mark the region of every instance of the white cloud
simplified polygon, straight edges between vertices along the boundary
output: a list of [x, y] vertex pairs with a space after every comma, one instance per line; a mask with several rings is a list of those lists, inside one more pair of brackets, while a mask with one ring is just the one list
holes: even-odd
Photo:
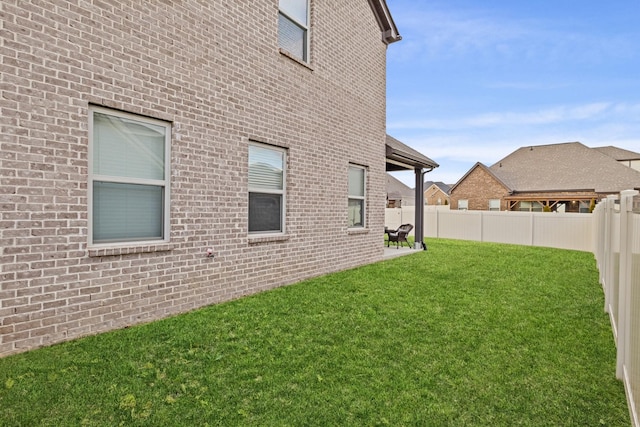
[[605, 115], [626, 115], [632, 113], [640, 107], [636, 106], [628, 106], [606, 102], [595, 102], [586, 104], [570, 106], [557, 106], [539, 110], [526, 112], [507, 111], [501, 112], [492, 112], [464, 117], [440, 119], [428, 118], [423, 119], [417, 118], [395, 121], [391, 119], [387, 124], [389, 130], [405, 130], [409, 129], [418, 130], [452, 130], [461, 131], [467, 129], [495, 127], [510, 127], [526, 125], [541, 125], [576, 121], [595, 120], [601, 118]]
[[470, 13], [458, 10], [454, 12], [423, 9], [421, 10], [412, 10], [410, 14], [399, 13], [395, 20], [402, 23], [400, 30], [405, 29], [412, 37], [404, 40], [396, 47], [390, 51], [390, 55], [414, 60], [418, 54], [429, 56], [447, 57], [465, 55], [471, 52], [479, 52], [487, 49], [496, 50], [509, 55], [512, 48], [511, 41], [526, 37], [527, 31], [521, 23], [497, 21], [493, 18], [482, 16], [481, 12]]
[[613, 58], [629, 59], [637, 56], [638, 33], [616, 33], [614, 29], [605, 36], [601, 33], [594, 33], [590, 27], [567, 25], [566, 16], [560, 21], [556, 18], [537, 19], [514, 17], [478, 4], [476, 8], [455, 8], [440, 9], [425, 2], [403, 9], [394, 10], [394, 19], [399, 25], [400, 33], [408, 35], [402, 41], [389, 50], [389, 57], [393, 60], [402, 60], [414, 62], [421, 60], [429, 62], [457, 58], [468, 59], [470, 55], [480, 58], [506, 58], [533, 63], [547, 62], [552, 63], [590, 64], [601, 63]]

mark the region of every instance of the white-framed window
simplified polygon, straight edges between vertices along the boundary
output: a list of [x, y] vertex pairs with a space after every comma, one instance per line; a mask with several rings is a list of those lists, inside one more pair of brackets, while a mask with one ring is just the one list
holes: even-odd
[[309, 26], [309, 0], [279, 0], [278, 35], [278, 41], [279, 47], [303, 61], [308, 62]]
[[519, 205], [519, 209], [520, 211], [541, 212], [543, 211], [543, 204], [537, 201], [521, 201]]
[[350, 164], [348, 172], [348, 228], [356, 228], [365, 227], [366, 209], [366, 168], [361, 166]]
[[167, 122], [95, 106], [89, 108], [89, 158], [88, 177], [89, 181], [88, 240], [89, 245], [153, 242], [168, 242], [170, 222], [170, 154], [171, 124]]
[[468, 210], [468, 200], [466, 199], [460, 199], [458, 202], [458, 210]]
[[248, 195], [249, 199], [249, 233], [253, 234], [268, 233], [285, 233], [285, 222], [286, 154], [286, 149], [255, 142], [250, 142], [249, 147]]
[[589, 213], [590, 211], [590, 202], [584, 201], [580, 201], [579, 204], [579, 212], [582, 213]]
[[500, 199], [490, 199], [489, 202], [489, 210], [492, 211], [500, 211]]

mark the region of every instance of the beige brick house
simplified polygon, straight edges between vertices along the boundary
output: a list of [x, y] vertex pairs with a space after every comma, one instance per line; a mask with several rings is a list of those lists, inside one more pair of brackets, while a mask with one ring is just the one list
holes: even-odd
[[400, 38], [384, 0], [315, 0], [135, 2], [114, 0], [107, 2], [48, 0], [33, 2], [5, 0], [0, 3], [0, 111], [0, 356], [150, 320], [382, 259], [385, 194], [385, 66], [387, 45]]
[[442, 206], [450, 204], [450, 195], [449, 197], [450, 186], [442, 182], [428, 181], [424, 183], [424, 194], [425, 204], [431, 206]]
[[451, 189], [451, 209], [491, 210], [589, 212], [592, 204], [609, 194], [616, 194], [623, 190], [640, 188], [640, 171], [633, 169], [629, 159], [640, 155], [610, 147], [590, 148], [578, 142], [522, 147], [489, 167], [477, 162]]

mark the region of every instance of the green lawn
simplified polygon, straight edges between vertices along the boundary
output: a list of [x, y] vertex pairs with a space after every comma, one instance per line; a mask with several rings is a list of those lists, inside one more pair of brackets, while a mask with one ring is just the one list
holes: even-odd
[[626, 426], [630, 424], [623, 386], [615, 377], [615, 348], [593, 257], [590, 253], [509, 245], [428, 239], [429, 250], [324, 277], [152, 323], [0, 359], [0, 426], [236, 426], [603, 426]]

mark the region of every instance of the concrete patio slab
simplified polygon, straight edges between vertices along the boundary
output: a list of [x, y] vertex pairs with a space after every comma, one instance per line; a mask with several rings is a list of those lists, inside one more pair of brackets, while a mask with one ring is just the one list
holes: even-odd
[[400, 256], [408, 255], [417, 253], [421, 250], [414, 249], [406, 246], [398, 247], [392, 245], [388, 248], [385, 243], [384, 250], [384, 260], [394, 258]]

